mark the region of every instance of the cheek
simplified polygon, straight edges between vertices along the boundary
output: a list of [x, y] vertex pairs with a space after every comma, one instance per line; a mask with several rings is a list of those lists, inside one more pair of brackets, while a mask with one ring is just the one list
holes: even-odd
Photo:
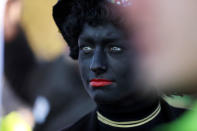
[[89, 70], [90, 72], [89, 68], [90, 64], [89, 66], [90, 62], [91, 61], [84, 59], [82, 56], [81, 58], [79, 54], [79, 61], [78, 61], [80, 73], [81, 75], [81, 79], [83, 80], [84, 84], [87, 82], [88, 78]]
[[113, 58], [113, 62], [109, 62], [111, 63], [109, 67], [110, 69], [111, 67], [112, 72], [116, 77], [117, 81], [120, 81], [125, 82], [126, 80], [129, 76], [130, 72], [130, 67], [131, 69], [130, 65], [129, 58], [126, 58], [125, 56], [120, 58], [119, 58], [115, 60]]

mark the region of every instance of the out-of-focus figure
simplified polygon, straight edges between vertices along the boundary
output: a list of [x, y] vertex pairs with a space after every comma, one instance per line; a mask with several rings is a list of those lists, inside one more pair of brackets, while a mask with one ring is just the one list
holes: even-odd
[[11, 123], [17, 122], [13, 120], [21, 120], [26, 122], [37, 131], [52, 131], [57, 130], [62, 127], [71, 123], [85, 114], [94, 107], [94, 103], [89, 99], [89, 97], [83, 89], [76, 64], [68, 59], [63, 55], [50, 62], [40, 61], [36, 58], [29, 45], [29, 42], [27, 38], [20, 21], [21, 13], [23, 2], [22, 0], [8, 0], [6, 5], [5, 20], [5, 84], [6, 82], [3, 92], [3, 109], [4, 115], [8, 115], [3, 120], [3, 130], [8, 129], [5, 127], [14, 128]]
[[[3, 88], [3, 101], [2, 106], [3, 104], [2, 110], [3, 108], [3, 112], [5, 115], [5, 110], [8, 114], [8, 110], [5, 109], [10, 109], [11, 109], [8, 105], [12, 105], [12, 109], [13, 109], [18, 106], [19, 108], [19, 104], [21, 107], [22, 108], [17, 110], [20, 111], [18, 110], [22, 111], [23, 109], [23, 113], [21, 112], [11, 113], [1, 120], [0, 130], [5, 131], [11, 131], [16, 130], [17, 127], [20, 130], [27, 130], [29, 131], [33, 125], [33, 121], [31, 113], [28, 112], [27, 106], [23, 106], [26, 104], [20, 104], [22, 103], [21, 100], [20, 100], [11, 93], [13, 92], [8, 89], [11, 89], [7, 86]], [[21, 1], [17, 0], [7, 0], [5, 3], [4, 25], [4, 36], [5, 42], [9, 42], [13, 40], [16, 36], [18, 32], [18, 24], [20, 20], [21, 8]], [[7, 96], [6, 105], [4, 102], [4, 97], [5, 99], [6, 94], [10, 94]], [[10, 108], [6, 108], [6, 107], [9, 107]], [[5, 107], [4, 107], [5, 105], [7, 106]]]
[[141, 61], [142, 71], [150, 84], [163, 89], [167, 89], [190, 93], [197, 90], [195, 87], [197, 74], [197, 57], [196, 59], [197, 45], [196, 43], [197, 39], [196, 35], [197, 33], [197, 28], [196, 24], [197, 20], [197, 14], [195, 13], [197, 10], [197, 1], [193, 0], [172, 0], [148, 0], [150, 1], [142, 0], [133, 0], [133, 6], [129, 9], [130, 13], [129, 15], [125, 14], [129, 17], [132, 24], [129, 28], [134, 28], [135, 30], [136, 39], [138, 42], [139, 53], [141, 56]]
[[[169, 92], [174, 93], [184, 93], [188, 94], [192, 96], [196, 99], [197, 89], [197, 46], [197, 25], [196, 27], [197, 19], [197, 1], [195, 0], [164, 0], [166, 1], [160, 0], [139, 0], [133, 1], [133, 5], [131, 8], [127, 9], [125, 14], [133, 25], [128, 26], [128, 28], [135, 28], [136, 34], [136, 40], [139, 43], [136, 45], [139, 49], [140, 58], [141, 58], [140, 64], [142, 68], [142, 73], [150, 86], [154, 86], [160, 90]], [[197, 123], [197, 108], [195, 105], [191, 111], [187, 113], [178, 120], [170, 124], [160, 128], [156, 131], [197, 131], [196, 121]]]

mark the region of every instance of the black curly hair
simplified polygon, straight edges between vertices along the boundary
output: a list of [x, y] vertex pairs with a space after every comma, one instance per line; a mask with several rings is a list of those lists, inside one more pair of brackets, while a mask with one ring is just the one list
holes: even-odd
[[70, 56], [74, 59], [78, 59], [78, 54], [79, 50], [78, 45], [78, 38], [83, 28], [85, 23], [87, 23], [92, 26], [102, 25], [109, 22], [117, 26], [121, 26], [122, 20], [123, 22], [121, 15], [119, 14], [118, 16], [118, 12], [115, 12], [113, 8], [117, 8], [116, 5], [108, 4], [110, 3], [105, 0], [59, 0], [53, 9], [53, 17], [60, 31], [67, 43], [70, 48]]

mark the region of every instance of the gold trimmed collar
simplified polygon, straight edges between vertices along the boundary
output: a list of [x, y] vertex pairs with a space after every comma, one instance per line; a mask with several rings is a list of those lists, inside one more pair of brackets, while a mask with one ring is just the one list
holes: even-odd
[[161, 110], [161, 107], [160, 102], [157, 107], [153, 113], [152, 113], [148, 116], [140, 120], [132, 121], [123, 122], [113, 121], [107, 118], [102, 115], [97, 111], [96, 114], [97, 112], [97, 119], [104, 124], [114, 127], [123, 128], [128, 128], [140, 126], [145, 124], [149, 122], [155, 118], [156, 117], [157, 117]]

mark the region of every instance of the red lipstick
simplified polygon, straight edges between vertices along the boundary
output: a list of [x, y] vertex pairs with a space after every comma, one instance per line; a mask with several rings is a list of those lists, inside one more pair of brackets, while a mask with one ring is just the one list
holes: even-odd
[[90, 81], [90, 85], [94, 87], [101, 87], [105, 86], [110, 85], [113, 83], [112, 81], [103, 79], [93, 79]]

